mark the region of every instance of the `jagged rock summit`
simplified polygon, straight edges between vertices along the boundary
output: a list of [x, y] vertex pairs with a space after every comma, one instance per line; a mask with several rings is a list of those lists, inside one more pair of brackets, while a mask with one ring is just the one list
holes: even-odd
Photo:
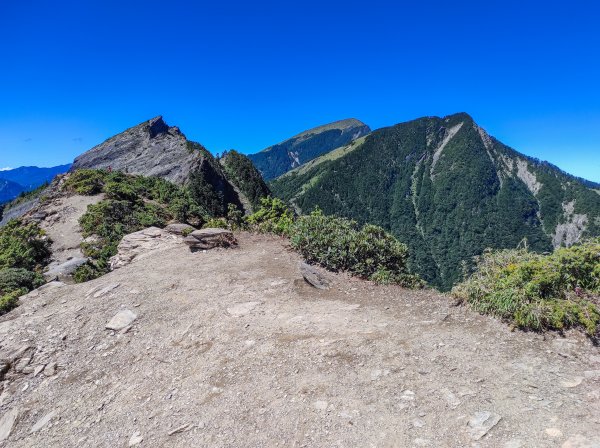
[[84, 168], [101, 169], [111, 169], [140, 175], [160, 177], [180, 185], [186, 182], [192, 172], [201, 165], [207, 153], [199, 144], [200, 151], [196, 150], [177, 126], [169, 126], [163, 119], [161, 115], [140, 124], [112, 137], [76, 158], [72, 166], [72, 170]]

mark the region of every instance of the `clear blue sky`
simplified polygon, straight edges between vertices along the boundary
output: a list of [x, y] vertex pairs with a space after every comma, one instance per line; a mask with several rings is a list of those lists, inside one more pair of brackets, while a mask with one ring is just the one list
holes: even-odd
[[417, 1], [264, 2], [119, 0], [51, 1], [4, 1], [0, 18], [0, 167], [33, 164], [47, 166], [71, 161], [73, 157], [121, 130], [159, 114], [215, 153], [230, 148], [252, 153], [312, 126], [353, 116], [376, 128], [427, 115], [444, 115], [460, 111], [468, 112], [490, 133], [521, 152], [550, 161], [575, 174], [600, 182], [600, 8], [595, 1]]

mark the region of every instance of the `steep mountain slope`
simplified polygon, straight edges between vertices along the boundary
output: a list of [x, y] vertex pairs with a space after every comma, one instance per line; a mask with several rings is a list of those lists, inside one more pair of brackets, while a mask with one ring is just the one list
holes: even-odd
[[160, 116], [140, 124], [112, 137], [76, 158], [72, 166], [72, 170], [83, 168], [104, 169], [109, 169], [148, 176], [157, 176], [181, 185], [189, 179], [190, 173], [199, 167], [211, 155], [199, 144], [194, 149], [179, 128], [168, 126]]
[[26, 188], [19, 184], [12, 181], [0, 178], [0, 204], [10, 201], [26, 190]]
[[76, 158], [71, 169], [75, 170], [83, 168], [102, 169], [109, 169], [148, 176], [160, 177], [179, 185], [187, 185], [200, 204], [208, 204], [212, 214], [222, 216], [226, 213], [227, 204], [231, 203], [241, 208], [250, 201], [240, 195], [244, 193], [230, 182], [218, 160], [201, 145], [188, 140], [178, 128], [167, 125], [161, 117], [156, 117], [148, 121], [131, 128], [109, 139]]
[[269, 195], [270, 191], [263, 179], [260, 173], [248, 157], [234, 150], [231, 150], [224, 153], [219, 160], [229, 180], [243, 196], [247, 199], [249, 206], [244, 208], [251, 209], [259, 205], [260, 199]]
[[0, 171], [0, 179], [3, 179], [11, 181], [23, 186], [27, 191], [32, 190], [52, 180], [56, 175], [66, 173], [70, 168], [72, 164], [67, 164], [58, 166], [46, 168], [31, 166], [21, 167], [9, 170]]
[[249, 155], [249, 157], [262, 174], [266, 180], [273, 179], [298, 166], [335, 148], [345, 145], [353, 140], [370, 133], [370, 127], [355, 119], [346, 119], [308, 130], [278, 144], [265, 149], [258, 153]]
[[444, 290], [449, 288], [460, 278], [463, 265], [487, 248], [517, 247], [525, 238], [530, 249], [545, 251], [562, 244], [570, 245], [585, 236], [600, 235], [600, 194], [596, 191], [598, 185], [570, 176], [552, 165], [526, 157], [491, 137], [466, 114], [462, 113], [443, 118], [427, 117], [375, 131], [363, 139], [329, 153], [273, 181], [271, 187], [275, 194], [294, 203], [300, 210], [309, 211], [317, 205], [327, 212], [381, 225], [409, 245], [412, 265], [425, 279]]

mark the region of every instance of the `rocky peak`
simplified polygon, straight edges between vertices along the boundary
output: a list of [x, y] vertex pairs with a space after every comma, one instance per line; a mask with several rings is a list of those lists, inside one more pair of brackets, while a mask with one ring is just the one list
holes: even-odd
[[161, 177], [178, 184], [182, 184], [186, 182], [191, 172], [199, 166], [208, 153], [189, 150], [190, 144], [178, 127], [168, 125], [160, 115], [115, 135], [75, 159], [72, 169], [90, 168], [95, 169], [110, 169], [136, 174]]

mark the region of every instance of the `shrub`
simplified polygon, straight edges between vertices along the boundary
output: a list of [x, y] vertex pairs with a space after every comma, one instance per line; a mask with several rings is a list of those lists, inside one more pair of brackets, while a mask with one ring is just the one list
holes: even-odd
[[38, 269], [48, 261], [51, 253], [50, 248], [51, 242], [37, 224], [25, 224], [16, 219], [8, 222], [4, 227], [0, 228], [0, 269], [11, 268], [20, 268], [30, 270]]
[[20, 268], [7, 268], [0, 270], [0, 295], [4, 295], [10, 292], [24, 289], [28, 291], [35, 289], [44, 284], [44, 279], [40, 274]]
[[85, 213], [79, 220], [84, 236], [97, 235], [97, 241], [82, 243], [81, 247], [85, 255], [91, 259], [89, 263], [78, 268], [73, 276], [77, 282], [88, 281], [109, 271], [109, 259], [117, 253], [117, 246], [124, 235], [152, 226], [163, 227], [170, 221], [188, 222], [197, 226], [206, 220], [202, 208], [193, 200], [189, 191], [160, 178], [131, 175], [120, 172], [112, 172], [93, 170], [80, 170], [71, 174], [64, 187], [80, 194], [89, 194], [106, 193], [106, 199], [96, 204], [90, 205]]
[[294, 213], [283, 201], [277, 198], [268, 197], [260, 199], [260, 208], [254, 213], [247, 217], [246, 221], [252, 230], [265, 233], [269, 232], [281, 235], [289, 235], [290, 228], [294, 222]]
[[497, 316], [523, 329], [540, 330], [561, 330], [573, 327], [583, 328], [590, 336], [597, 332], [600, 321], [600, 310], [597, 305], [600, 292], [600, 238], [567, 248], [560, 248], [548, 255], [535, 254], [524, 249], [516, 250], [486, 251], [477, 261], [475, 272], [452, 290], [452, 294], [459, 299], [470, 304], [473, 308], [483, 313]]
[[422, 282], [417, 276], [410, 273], [406, 263], [408, 255], [406, 246], [379, 227], [371, 225], [366, 225], [360, 228], [355, 221], [342, 218], [323, 215], [319, 210], [310, 215], [300, 217], [290, 229], [290, 239], [292, 247], [296, 250], [309, 262], [316, 263], [330, 270], [337, 271], [347, 271], [360, 277], [383, 283], [395, 283], [410, 287], [423, 286]]
[[104, 170], [81, 169], [70, 174], [70, 175], [65, 182], [64, 188], [70, 191], [83, 195], [93, 195], [101, 193], [105, 182], [109, 172]]
[[0, 316], [10, 311], [18, 306], [18, 298], [27, 292], [26, 290], [19, 290], [6, 294], [0, 296]]
[[227, 229], [229, 228], [227, 220], [224, 218], [211, 218], [204, 224], [203, 228], [218, 228]]

